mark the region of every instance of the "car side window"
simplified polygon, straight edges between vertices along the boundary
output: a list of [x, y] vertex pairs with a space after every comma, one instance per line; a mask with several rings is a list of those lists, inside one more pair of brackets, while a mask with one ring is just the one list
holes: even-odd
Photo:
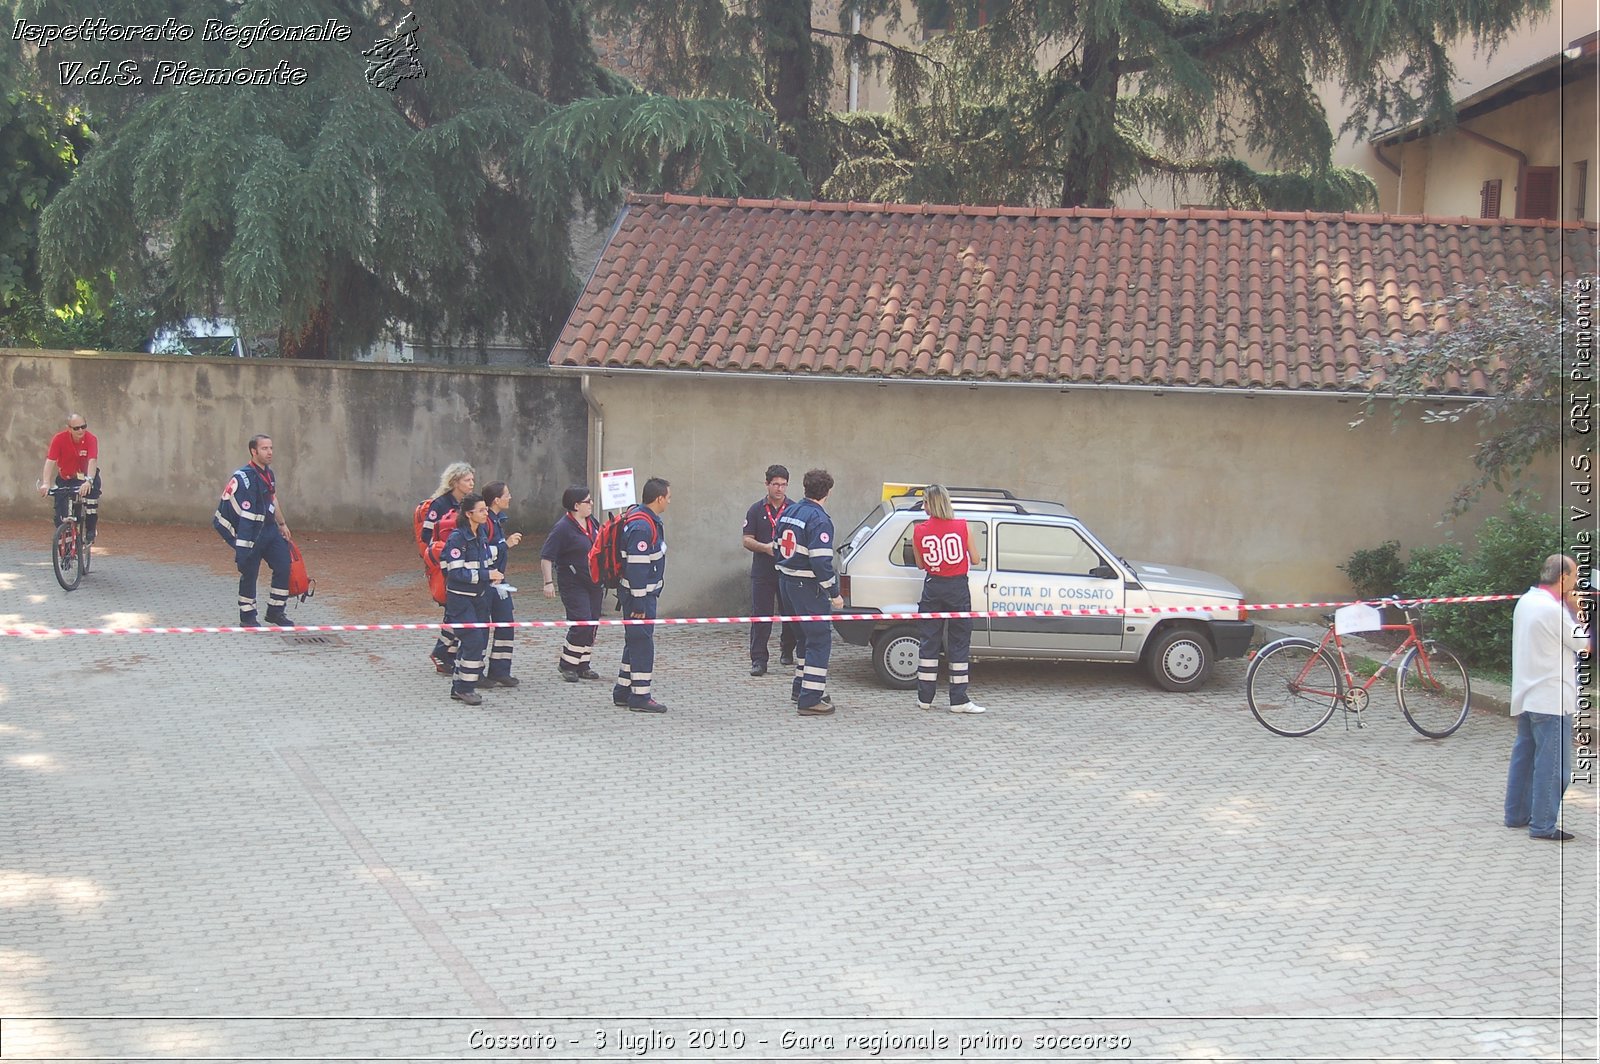
[[1000, 522], [997, 530], [996, 567], [1000, 571], [1041, 573], [1054, 575], [1087, 576], [1104, 562], [1101, 556], [1076, 530], [1068, 527]]
[[[983, 520], [969, 520], [967, 524], [972, 557], [970, 566], [974, 569], [987, 569], [988, 547], [988, 522]], [[908, 524], [890, 553], [890, 562], [899, 567], [918, 568], [912, 543], [913, 534], [920, 521]]]

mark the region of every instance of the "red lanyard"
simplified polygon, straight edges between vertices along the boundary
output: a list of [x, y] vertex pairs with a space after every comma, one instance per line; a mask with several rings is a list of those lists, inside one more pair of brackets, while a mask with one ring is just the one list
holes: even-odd
[[766, 512], [771, 526], [772, 536], [776, 540], [779, 520], [787, 506], [787, 498], [784, 503], [779, 507], [775, 514], [769, 502], [765, 506]]

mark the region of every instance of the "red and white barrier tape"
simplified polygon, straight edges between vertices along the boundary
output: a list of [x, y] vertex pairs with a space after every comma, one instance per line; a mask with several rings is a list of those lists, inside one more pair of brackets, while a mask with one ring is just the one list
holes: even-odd
[[[67, 635], [158, 635], [433, 631], [442, 629], [561, 628], [587, 626], [748, 624], [758, 622], [923, 620], [969, 618], [1050, 618], [1080, 616], [1194, 615], [1300, 609], [1326, 609], [1358, 604], [1350, 601], [1248, 604], [1209, 606], [1107, 608], [1078, 607], [1053, 610], [931, 612], [701, 617], [634, 619], [623, 618], [588, 621], [557, 620], [453, 623], [436, 622], [245, 627], [241, 626], [204, 626], [61, 628], [41, 626], [0, 628], [0, 637], [40, 638]], [[1515, 600], [1515, 594], [1405, 599], [1406, 604], [1461, 604]]]

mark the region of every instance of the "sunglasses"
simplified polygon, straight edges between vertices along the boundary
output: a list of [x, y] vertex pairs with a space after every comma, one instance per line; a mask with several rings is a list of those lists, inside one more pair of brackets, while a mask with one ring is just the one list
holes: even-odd
[[67, 425], [68, 429], [72, 431], [83, 431], [87, 430], [88, 426], [86, 423], [81, 425]]

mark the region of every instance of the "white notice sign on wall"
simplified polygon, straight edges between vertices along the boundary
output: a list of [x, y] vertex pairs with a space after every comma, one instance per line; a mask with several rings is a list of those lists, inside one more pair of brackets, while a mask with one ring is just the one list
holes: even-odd
[[600, 509], [607, 510], [619, 509], [632, 506], [636, 500], [633, 468], [600, 471]]

